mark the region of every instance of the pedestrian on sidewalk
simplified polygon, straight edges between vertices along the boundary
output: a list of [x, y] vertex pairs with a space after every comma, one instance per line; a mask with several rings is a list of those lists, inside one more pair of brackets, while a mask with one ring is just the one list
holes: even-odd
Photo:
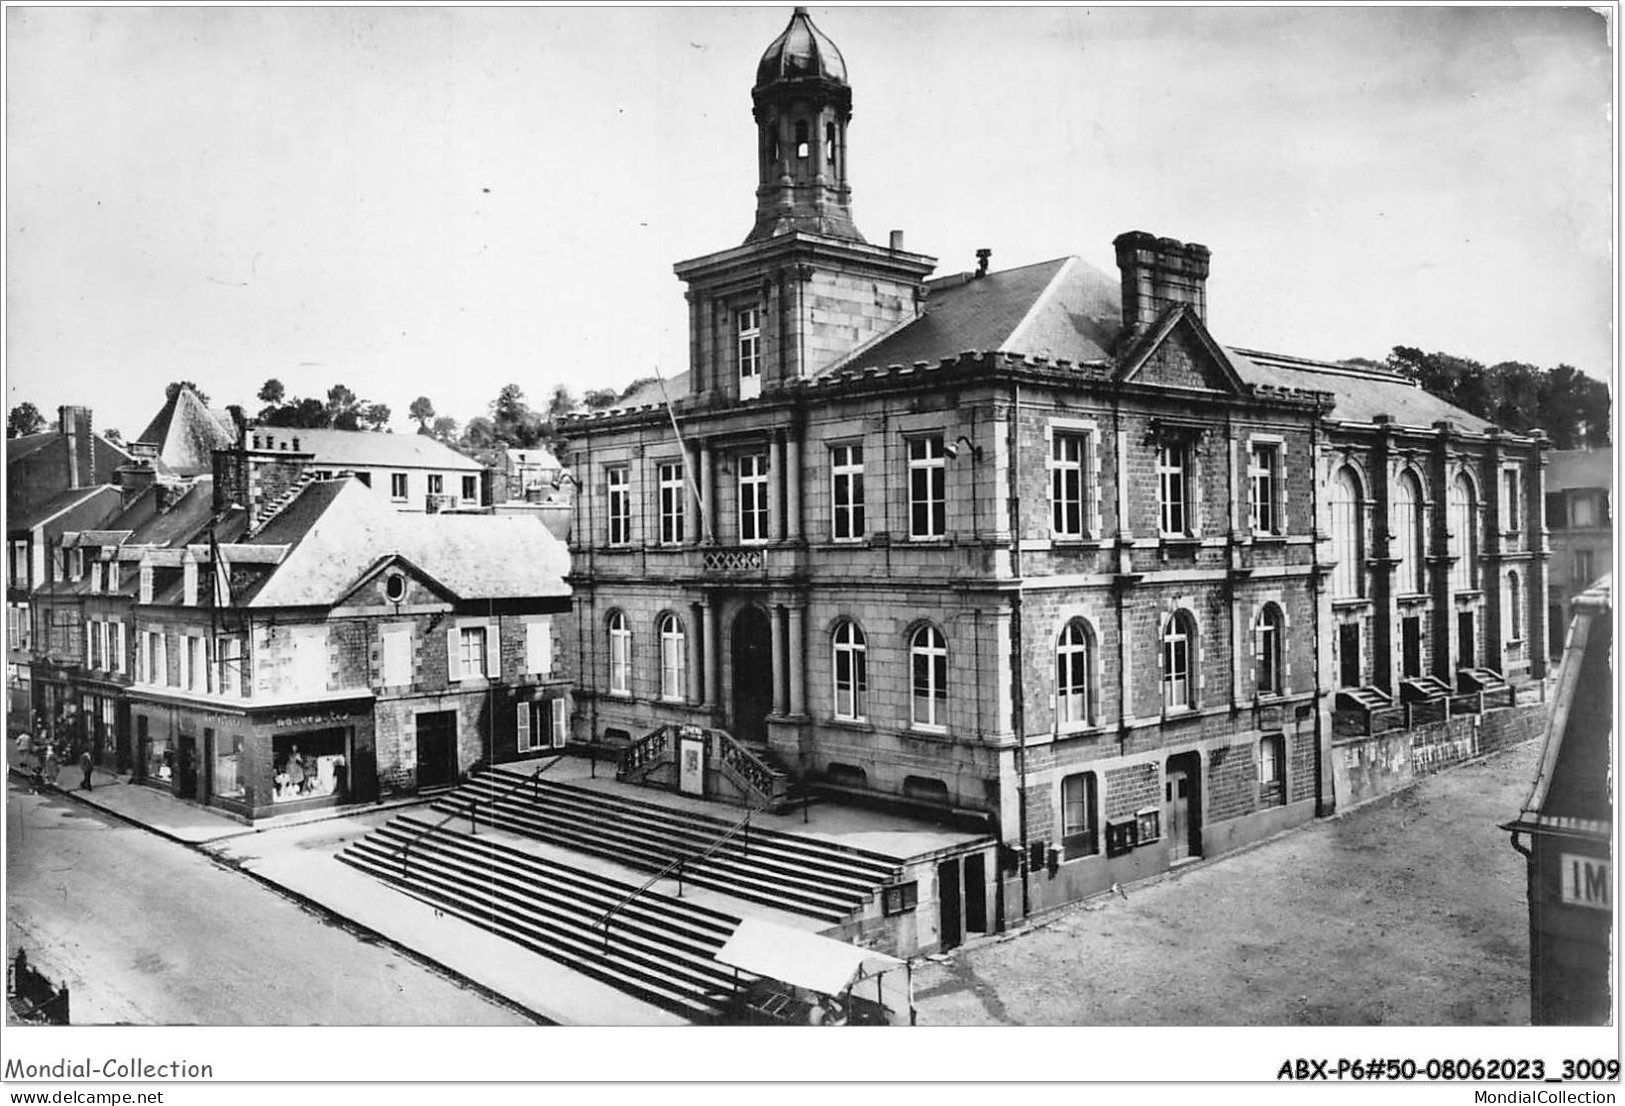
[[54, 746], [47, 746], [43, 768], [43, 783], [52, 788], [56, 788], [60, 769], [60, 765]]
[[83, 776], [81, 788], [85, 790], [92, 790], [92, 783], [93, 761], [90, 751], [87, 747], [81, 752], [79, 763]]
[[32, 743], [29, 733], [23, 732], [18, 735], [15, 741], [16, 765], [27, 774], [32, 765]]

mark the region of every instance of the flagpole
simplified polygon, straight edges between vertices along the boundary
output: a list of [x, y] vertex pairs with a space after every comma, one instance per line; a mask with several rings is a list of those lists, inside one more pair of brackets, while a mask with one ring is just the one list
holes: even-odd
[[711, 531], [710, 518], [704, 498], [692, 471], [693, 465], [688, 462], [689, 454], [675, 415], [659, 366], [655, 363], [654, 371], [673, 430], [684, 456], [685, 482], [699, 504], [702, 529], [707, 543], [714, 544], [714, 536]]

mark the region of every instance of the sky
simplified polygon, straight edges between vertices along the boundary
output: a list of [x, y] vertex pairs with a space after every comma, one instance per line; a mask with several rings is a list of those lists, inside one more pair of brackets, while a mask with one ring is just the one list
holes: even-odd
[[[510, 381], [540, 407], [556, 384], [579, 392], [687, 368], [686, 307], [672, 264], [741, 244], [754, 216], [755, 140], [749, 93], [758, 57], [789, 20], [790, 8], [8, 8], [6, 12], [6, 358], [8, 403], [91, 405], [97, 426], [137, 435], [160, 407], [168, 380], [193, 379], [217, 403], [259, 408], [255, 393], [273, 376], [293, 395], [322, 396], [334, 382], [393, 409], [396, 432], [413, 429], [406, 408], [419, 394], [460, 422], [482, 413]], [[1071, 254], [1113, 272], [1112, 238], [1134, 228], [1211, 247], [1208, 325], [1222, 343], [1321, 358], [1382, 357], [1397, 343], [1494, 362], [1569, 363], [1598, 378], [1613, 378], [1613, 60], [1605, 15], [1582, 8], [928, 8], [816, 6], [811, 16], [844, 53], [855, 100], [848, 159], [856, 225], [873, 243], [902, 228], [907, 248], [939, 258], [938, 275], [971, 269], [982, 246], [997, 270]]]

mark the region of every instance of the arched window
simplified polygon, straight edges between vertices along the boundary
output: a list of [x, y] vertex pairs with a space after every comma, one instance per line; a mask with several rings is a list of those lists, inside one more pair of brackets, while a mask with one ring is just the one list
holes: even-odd
[[828, 121], [825, 126], [825, 161], [831, 174], [836, 170], [836, 128], [834, 123]]
[[1509, 571], [1507, 577], [1507, 590], [1509, 641], [1521, 641], [1523, 637], [1522, 587], [1517, 571]]
[[1454, 559], [1450, 572], [1452, 591], [1468, 591], [1476, 588], [1478, 547], [1476, 497], [1472, 483], [1465, 474], [1459, 474], [1448, 489], [1447, 516], [1450, 535], [1450, 554]]
[[1081, 619], [1073, 619], [1062, 631], [1056, 645], [1057, 689], [1057, 705], [1058, 721], [1062, 724], [1093, 724], [1096, 719], [1094, 668], [1094, 640], [1088, 627]]
[[1162, 673], [1163, 703], [1165, 711], [1192, 709], [1196, 704], [1196, 671], [1195, 667], [1197, 636], [1194, 620], [1188, 612], [1178, 611], [1165, 622], [1162, 635]]
[[660, 694], [663, 699], [680, 701], [684, 698], [687, 672], [686, 659], [686, 638], [681, 624], [675, 614], [668, 612], [660, 617], [657, 628], [660, 642], [661, 660], [661, 677]]
[[1278, 695], [1284, 692], [1284, 617], [1279, 607], [1273, 603], [1267, 603], [1260, 611], [1254, 626], [1257, 686], [1257, 694], [1262, 695]]
[[796, 155], [797, 159], [806, 159], [810, 153], [810, 133], [808, 121], [798, 120], [795, 124], [795, 135]]
[[1364, 574], [1363, 565], [1361, 502], [1362, 498], [1359, 481], [1352, 468], [1346, 465], [1338, 471], [1331, 485], [1328, 504], [1331, 540], [1331, 555], [1336, 563], [1332, 576], [1332, 596], [1335, 600], [1361, 597]]
[[1405, 472], [1400, 475], [1395, 488], [1392, 512], [1392, 555], [1400, 559], [1396, 580], [1402, 593], [1422, 594], [1427, 590], [1426, 578], [1424, 509], [1421, 488], [1414, 474]]
[[852, 621], [843, 621], [835, 629], [832, 640], [835, 701], [834, 712], [836, 718], [847, 720], [861, 720], [865, 717], [867, 684], [866, 671], [866, 644], [863, 632]]
[[944, 637], [934, 626], [924, 625], [915, 631], [910, 646], [912, 680], [912, 721], [915, 726], [941, 728], [946, 727], [947, 713], [947, 649]]
[[624, 614], [617, 610], [610, 614], [608, 620], [610, 693], [630, 694], [631, 633]]

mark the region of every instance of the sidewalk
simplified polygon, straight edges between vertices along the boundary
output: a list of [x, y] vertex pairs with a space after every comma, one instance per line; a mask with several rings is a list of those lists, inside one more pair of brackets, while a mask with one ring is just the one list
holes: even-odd
[[[335, 859], [345, 844], [377, 828], [404, 808], [428, 804], [428, 798], [327, 808], [264, 819], [250, 825], [100, 769], [93, 771], [91, 790], [77, 788], [82, 775], [76, 767], [71, 776], [64, 771], [52, 791], [170, 840], [192, 848], [346, 924], [377, 935], [479, 989], [500, 996], [543, 1021], [561, 1024], [628, 1026], [689, 1024], [683, 1019], [439, 911], [433, 907], [371, 879]], [[23, 780], [28, 775], [13, 765], [12, 772]]]

